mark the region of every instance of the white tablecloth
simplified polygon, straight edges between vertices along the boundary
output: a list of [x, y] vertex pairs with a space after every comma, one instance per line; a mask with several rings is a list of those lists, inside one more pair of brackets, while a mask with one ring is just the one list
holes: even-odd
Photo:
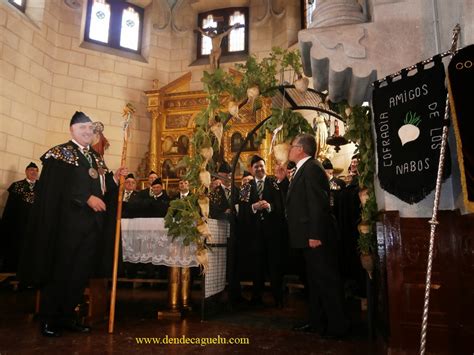
[[123, 261], [134, 263], [151, 263], [155, 265], [161, 265], [183, 267], [194, 267], [199, 265], [195, 257], [196, 245], [191, 245], [186, 247], [182, 245], [182, 237], [178, 237], [174, 241], [168, 236], [166, 227], [164, 227], [164, 218], [136, 218], [132, 219], [121, 219], [122, 235], [122, 243]]
[[[122, 221], [122, 249], [123, 261], [134, 263], [151, 263], [155, 265], [190, 267], [199, 265], [196, 259], [196, 246], [193, 244], [189, 246], [183, 246], [182, 237], [178, 237], [172, 242], [165, 227], [163, 218], [124, 218]], [[214, 244], [226, 244], [229, 233], [229, 224], [228, 222], [209, 219], [209, 228], [213, 237], [211, 242]], [[225, 276], [225, 257], [222, 262], [222, 256], [216, 259], [217, 255], [212, 256], [213, 252], [209, 252], [210, 269], [217, 273], [217, 269], [224, 269]]]
[[[170, 237], [167, 234], [167, 230], [164, 226], [164, 219], [160, 218], [134, 218], [134, 219], [121, 219], [123, 261], [134, 263], [151, 263], [155, 265], [161, 265], [181, 267], [195, 267], [199, 265], [195, 257], [196, 245], [191, 245], [186, 247], [182, 245], [182, 237], [178, 237], [172, 242]], [[226, 246], [230, 231], [229, 223], [227, 221], [210, 219], [208, 222], [210, 231], [212, 236], [211, 245], [212, 251], [208, 251], [209, 267], [205, 277], [205, 296], [206, 298], [223, 291], [225, 287], [226, 279]]]

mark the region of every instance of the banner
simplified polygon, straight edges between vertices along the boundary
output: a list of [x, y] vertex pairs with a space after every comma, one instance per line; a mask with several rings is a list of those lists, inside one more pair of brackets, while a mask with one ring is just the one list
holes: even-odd
[[470, 212], [474, 212], [474, 140], [473, 136], [474, 130], [473, 92], [472, 88], [474, 81], [474, 45], [470, 45], [458, 51], [451, 61], [448, 68], [450, 99], [450, 103], [454, 130], [456, 138], [458, 162], [460, 169], [463, 198], [466, 209]]
[[[402, 71], [401, 78], [395, 81], [388, 80], [386, 85], [374, 88], [373, 96], [374, 124], [376, 135], [378, 166], [378, 177], [382, 188], [402, 200], [410, 204], [418, 203], [435, 189], [442, 135], [446, 96], [447, 92], [445, 86], [445, 71], [440, 56], [433, 58], [430, 69], [420, 65], [412, 72]], [[444, 178], [449, 176], [450, 168], [449, 149], [446, 154]]]

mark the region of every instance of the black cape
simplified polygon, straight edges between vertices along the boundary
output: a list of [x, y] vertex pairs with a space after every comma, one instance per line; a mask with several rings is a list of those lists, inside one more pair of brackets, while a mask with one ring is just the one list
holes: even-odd
[[22, 249], [26, 231], [26, 227], [35, 196], [35, 190], [36, 184], [30, 187], [30, 183], [25, 179], [12, 183], [8, 190], [9, 194], [2, 217], [1, 232], [1, 240], [2, 250], [3, 266], [1, 270], [5, 272], [17, 272], [19, 256]]
[[[21, 281], [31, 285], [40, 285], [56, 277], [67, 278], [67, 270], [63, 271], [63, 275], [57, 275], [58, 270], [53, 269], [56, 258], [62, 251], [57, 249], [59, 238], [72, 237], [63, 235], [72, 220], [78, 224], [83, 223], [79, 214], [79, 208], [84, 207], [88, 198], [92, 194], [102, 199], [99, 179], [92, 179], [84, 171], [84, 166], [88, 166], [87, 160], [82, 156], [77, 145], [70, 141], [49, 149], [41, 158], [43, 165], [41, 177], [36, 190], [36, 196], [29, 220], [27, 238], [20, 262], [18, 275]], [[94, 167], [106, 169], [105, 163], [100, 155], [91, 149]], [[101, 231], [103, 225], [104, 214], [87, 211], [88, 219], [92, 215]], [[83, 173], [79, 176], [78, 171], [79, 167]], [[112, 189], [114, 184], [107, 183]], [[74, 240], [70, 242], [78, 242]]]

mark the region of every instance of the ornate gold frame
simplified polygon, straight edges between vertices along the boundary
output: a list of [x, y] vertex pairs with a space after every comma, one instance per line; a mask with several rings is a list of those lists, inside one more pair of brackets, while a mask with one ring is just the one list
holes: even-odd
[[[177, 182], [178, 178], [172, 174], [168, 178], [164, 175], [163, 166], [164, 160], [170, 160], [174, 167], [185, 155], [182, 146], [176, 145], [181, 135], [191, 138], [194, 129], [195, 115], [207, 106], [207, 94], [203, 91], [188, 91], [192, 73], [188, 73], [159, 89], [144, 91], [147, 98], [147, 110], [151, 115], [151, 123], [149, 151], [141, 174], [146, 174], [149, 170], [153, 170], [163, 177], [167, 188], [168, 183], [173, 187]], [[225, 160], [230, 163], [235, 155], [231, 150], [231, 136], [237, 132], [241, 133], [243, 138], [262, 120], [271, 114], [271, 99], [263, 99], [261, 108], [255, 112], [251, 104], [247, 104], [240, 109], [239, 116], [231, 119], [232, 127], [223, 134]], [[270, 164], [269, 169], [271, 169], [271, 160], [268, 155], [269, 140], [267, 139], [260, 145], [258, 150], [242, 152], [240, 161], [247, 162], [253, 154], [260, 154]], [[228, 100], [224, 97], [221, 105], [226, 106]], [[189, 144], [187, 154], [193, 154]], [[171, 139], [173, 144], [170, 150], [165, 150], [171, 143]]]

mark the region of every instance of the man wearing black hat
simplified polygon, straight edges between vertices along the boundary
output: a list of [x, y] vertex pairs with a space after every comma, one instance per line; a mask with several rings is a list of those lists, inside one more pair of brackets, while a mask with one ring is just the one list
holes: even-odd
[[218, 175], [219, 177], [218, 182], [215, 187], [211, 192], [209, 196], [210, 200], [210, 217], [216, 219], [226, 219], [230, 215], [233, 206], [238, 203], [238, 199], [239, 191], [236, 186], [232, 186], [231, 181], [231, 166], [225, 161], [221, 163], [221, 164], [218, 170]]
[[3, 266], [1, 269], [5, 272], [16, 272], [18, 268], [18, 263], [25, 234], [25, 228], [27, 224], [31, 208], [35, 198], [35, 188], [38, 177], [38, 166], [31, 161], [25, 169], [26, 178], [22, 180], [12, 183], [8, 189], [9, 194], [2, 217], [2, 238], [1, 242], [2, 248]]
[[138, 198], [139, 193], [136, 190], [137, 183], [134, 175], [131, 173], [126, 176], [124, 183], [124, 189], [122, 201], [123, 201], [122, 206], [122, 218], [133, 218], [137, 216], [138, 211], [139, 207]]
[[146, 217], [164, 218], [167, 213], [169, 206], [170, 200], [166, 192], [163, 188], [162, 182], [161, 178], [157, 177], [151, 184], [149, 196], [145, 198], [145, 209]]
[[151, 187], [153, 182], [158, 178], [158, 175], [154, 170], [150, 171], [148, 177], [148, 181], [149, 187], [138, 192], [139, 195], [138, 196], [139, 198], [144, 199], [147, 197], [151, 197], [152, 195]]
[[37, 190], [37, 194], [30, 221], [27, 245], [23, 257], [28, 257], [28, 265], [21, 263], [19, 276], [24, 280], [39, 285], [41, 290], [40, 313], [42, 335], [50, 337], [60, 336], [60, 329], [85, 333], [90, 331], [89, 327], [79, 324], [75, 317], [75, 307], [82, 302], [83, 293], [93, 268], [97, 245], [102, 233], [106, 208], [103, 194], [116, 188], [119, 175], [126, 175], [126, 168], [119, 168], [114, 175], [106, 173], [107, 168], [100, 155], [91, 148], [93, 136], [93, 127], [91, 119], [82, 112], [76, 112], [70, 122], [70, 131], [72, 139], [68, 142], [51, 148], [41, 158], [43, 164], [42, 177]]
[[223, 161], [219, 167], [218, 172], [219, 179], [214, 182], [214, 187], [209, 195], [210, 203], [210, 218], [227, 220], [230, 224], [230, 234], [227, 245], [227, 276], [229, 300], [231, 304], [242, 301], [240, 286], [240, 281], [239, 277], [237, 239], [238, 235], [235, 216], [232, 212], [233, 208], [239, 201], [239, 190], [236, 186], [232, 186], [231, 173], [232, 171], [230, 166], [227, 162]]
[[257, 305], [263, 304], [262, 297], [265, 279], [265, 270], [268, 270], [275, 306], [279, 308], [283, 307], [283, 266], [285, 258], [283, 253], [285, 249], [284, 234], [284, 211], [282, 194], [275, 178], [266, 175], [265, 162], [260, 156], [254, 155], [251, 160], [251, 166], [254, 177], [250, 198], [251, 209], [253, 214], [254, 231], [251, 244], [252, 256], [252, 260], [254, 264], [253, 287], [253, 293], [251, 302]]

